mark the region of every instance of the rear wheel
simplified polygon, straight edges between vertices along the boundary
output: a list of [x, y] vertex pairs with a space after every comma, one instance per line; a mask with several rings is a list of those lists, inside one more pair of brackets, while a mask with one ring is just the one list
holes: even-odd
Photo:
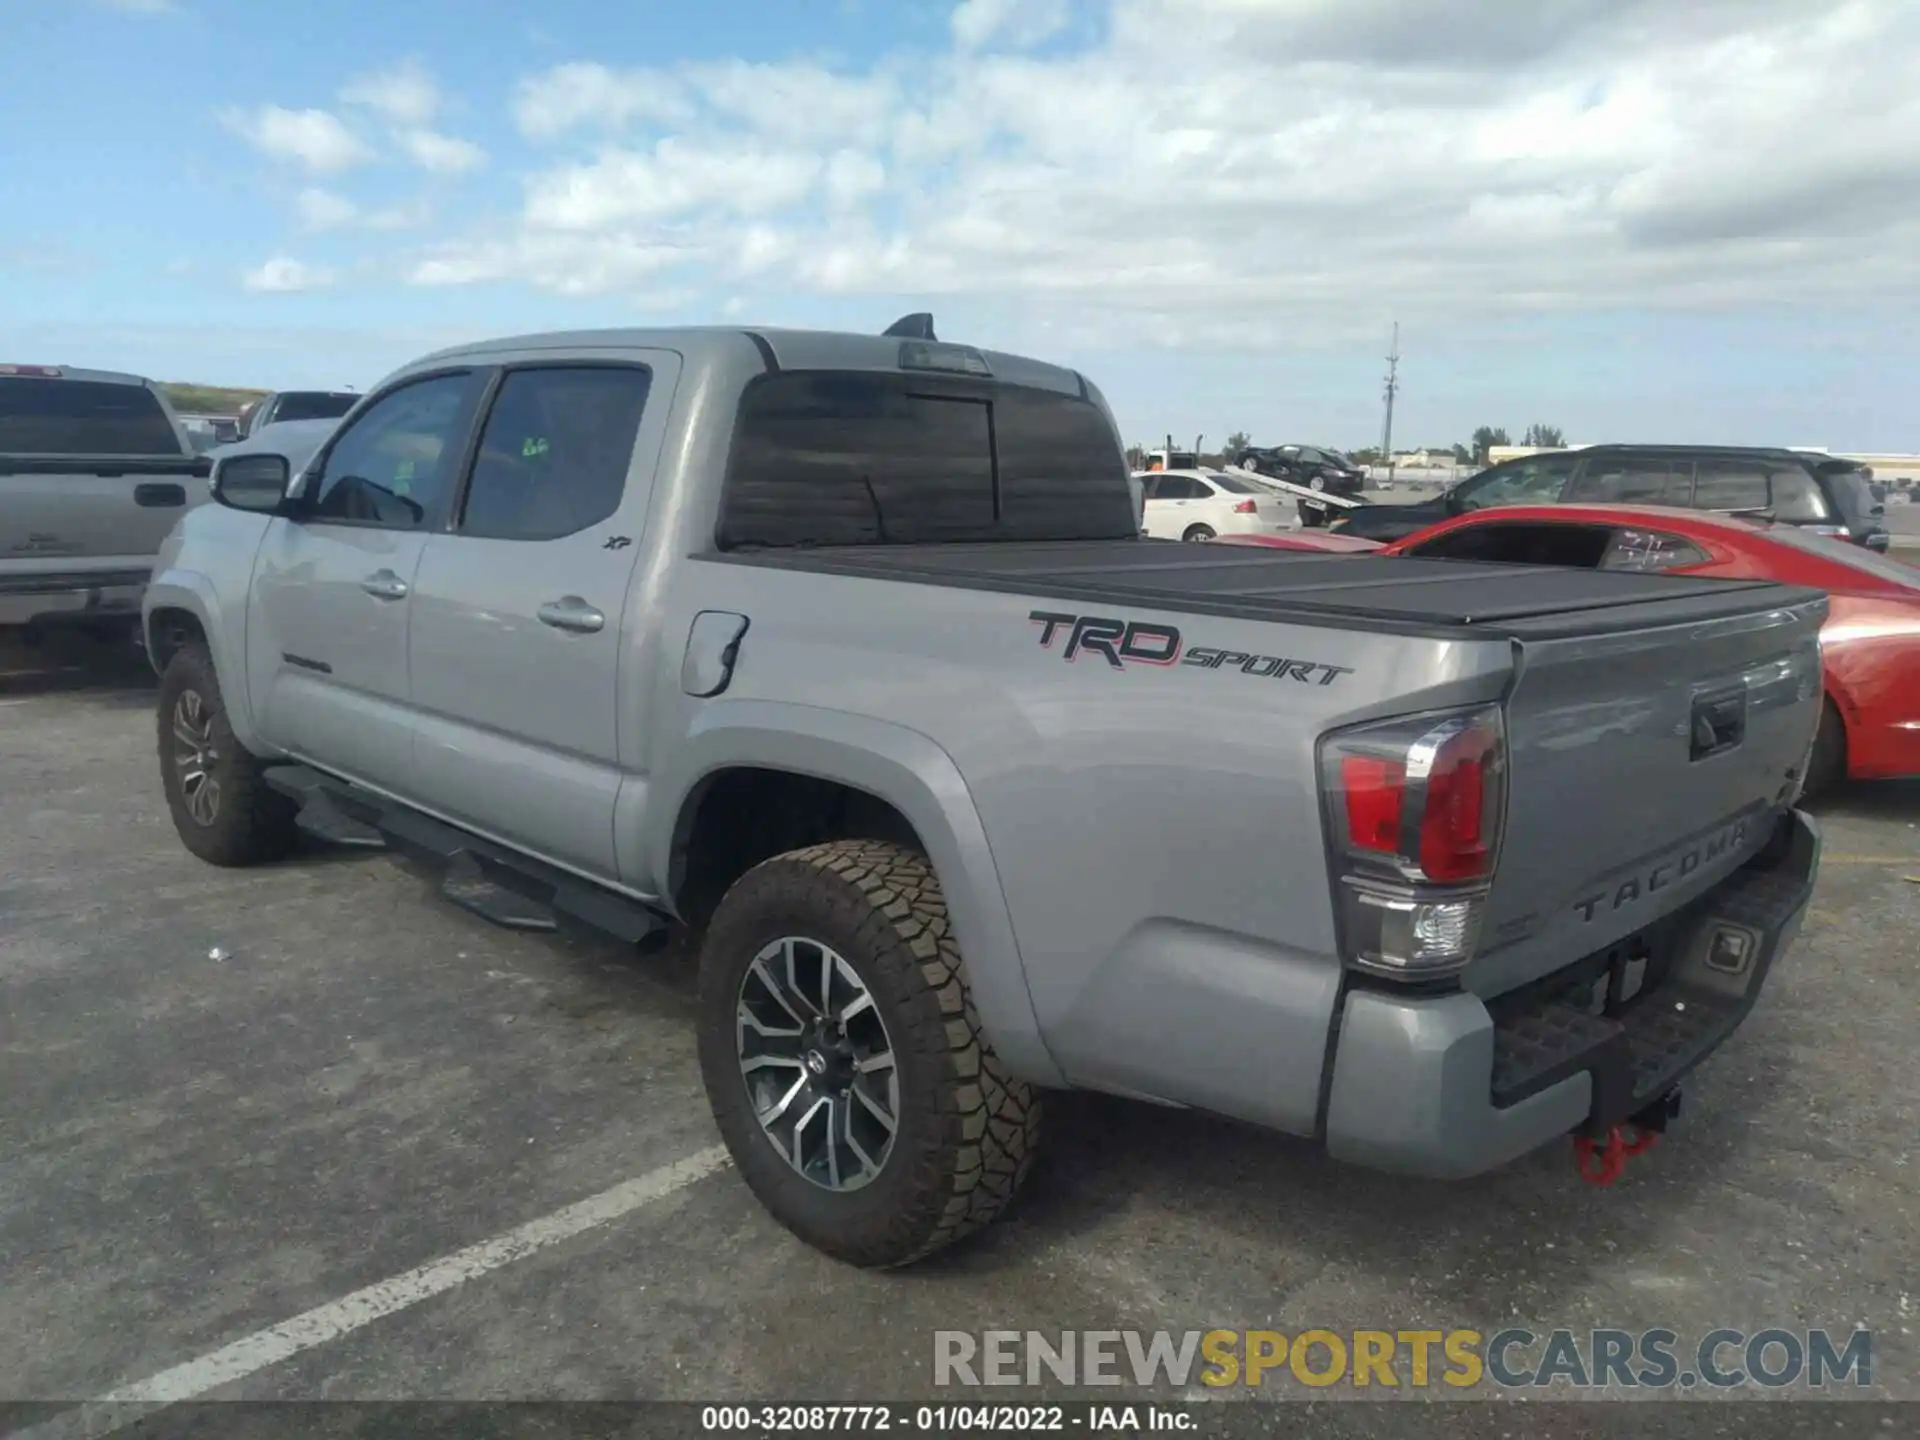
[[1801, 792], [1801, 799], [1815, 798], [1843, 781], [1846, 771], [1846, 739], [1843, 721], [1835, 703], [1830, 698], [1824, 701], [1821, 720], [1809, 756], [1806, 780]]
[[1192, 542], [1201, 542], [1215, 538], [1216, 533], [1212, 527], [1204, 524], [1197, 524], [1187, 528], [1182, 537], [1183, 541]]
[[776, 1219], [803, 1240], [837, 1259], [868, 1267], [898, 1267], [942, 1248], [996, 1219], [1026, 1177], [1038, 1141], [1039, 1101], [1031, 1087], [1009, 1075], [981, 1033], [936, 877], [923, 856], [888, 842], [849, 839], [792, 851], [757, 866], [727, 891], [709, 927], [701, 958], [699, 1048], [704, 1081], [717, 1124], [745, 1182]]
[[175, 829], [188, 850], [202, 860], [228, 868], [280, 860], [293, 849], [297, 839], [295, 803], [265, 784], [262, 762], [240, 744], [230, 727], [212, 657], [202, 643], [183, 645], [169, 661], [162, 679], [157, 715], [157, 736], [164, 791]]

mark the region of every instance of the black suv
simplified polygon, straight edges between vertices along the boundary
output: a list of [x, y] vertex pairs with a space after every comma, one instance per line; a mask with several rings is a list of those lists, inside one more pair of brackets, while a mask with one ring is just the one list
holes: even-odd
[[1628, 504], [1659, 505], [1755, 516], [1798, 526], [1882, 552], [1889, 544], [1882, 503], [1871, 492], [1872, 472], [1856, 462], [1811, 452], [1780, 449], [1697, 446], [1601, 445], [1575, 450], [1545, 452], [1503, 462], [1460, 482], [1442, 496], [1412, 505], [1369, 505], [1335, 517], [1333, 530], [1382, 542], [1396, 540], [1443, 519], [1477, 509], [1518, 504]]
[[1274, 447], [1250, 447], [1231, 459], [1241, 468], [1340, 496], [1358, 496], [1365, 485], [1365, 472], [1343, 453], [1323, 447], [1303, 445], [1283, 445]]

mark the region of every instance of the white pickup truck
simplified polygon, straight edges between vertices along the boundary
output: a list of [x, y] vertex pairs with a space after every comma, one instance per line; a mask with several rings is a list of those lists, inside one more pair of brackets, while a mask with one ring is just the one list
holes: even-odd
[[140, 600], [161, 542], [187, 509], [207, 502], [210, 461], [198, 455], [158, 386], [138, 376], [49, 365], [0, 364], [0, 628], [77, 625], [102, 633], [134, 633]]

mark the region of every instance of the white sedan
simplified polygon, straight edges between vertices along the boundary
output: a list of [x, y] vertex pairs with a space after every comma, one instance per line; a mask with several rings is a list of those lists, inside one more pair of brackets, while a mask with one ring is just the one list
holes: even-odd
[[1144, 533], [1150, 537], [1192, 541], [1209, 540], [1218, 535], [1270, 534], [1288, 532], [1295, 528], [1295, 504], [1272, 491], [1218, 471], [1195, 469], [1177, 469], [1142, 473], [1135, 476], [1144, 486]]

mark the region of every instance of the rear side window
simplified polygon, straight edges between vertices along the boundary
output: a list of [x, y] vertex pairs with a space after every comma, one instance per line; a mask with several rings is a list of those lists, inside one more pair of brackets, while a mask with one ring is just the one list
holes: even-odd
[[1718, 511], [1740, 511], [1769, 509], [1773, 499], [1769, 473], [1766, 468], [1745, 462], [1708, 461], [1700, 462], [1693, 504], [1696, 509]]
[[1593, 569], [1599, 566], [1614, 535], [1609, 527], [1548, 523], [1492, 523], [1467, 525], [1408, 550], [1407, 554], [1424, 558]]
[[22, 455], [98, 455], [131, 456], [176, 455], [181, 453], [179, 441], [156, 395], [144, 386], [75, 380], [0, 377], [0, 453]]
[[512, 371], [503, 379], [485, 422], [464, 505], [460, 532], [478, 538], [549, 540], [572, 534], [610, 518], [620, 506], [650, 383], [650, 371], [637, 367], [542, 368]]
[[1619, 459], [1591, 458], [1579, 480], [1569, 489], [1566, 499], [1571, 503], [1617, 504], [1648, 504], [1687, 507], [1693, 485], [1693, 467], [1688, 461], [1636, 457]]
[[1817, 480], [1805, 471], [1795, 468], [1771, 475], [1771, 509], [1776, 520], [1793, 523], [1811, 523], [1831, 519], [1832, 511]]
[[740, 405], [718, 535], [719, 546], [842, 545], [1033, 539], [1136, 538], [1139, 526], [1123, 454], [1103, 412], [1087, 401], [1042, 390], [941, 377], [802, 371], [767, 376], [750, 385]]

